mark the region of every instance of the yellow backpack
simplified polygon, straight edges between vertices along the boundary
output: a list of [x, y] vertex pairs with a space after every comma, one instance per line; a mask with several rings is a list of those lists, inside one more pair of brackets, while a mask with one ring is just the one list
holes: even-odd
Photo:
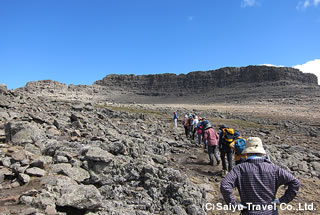
[[234, 133], [235, 133], [234, 129], [230, 128], [224, 128], [223, 130], [222, 128], [223, 136], [222, 134], [222, 139], [228, 144], [232, 143], [234, 140]]

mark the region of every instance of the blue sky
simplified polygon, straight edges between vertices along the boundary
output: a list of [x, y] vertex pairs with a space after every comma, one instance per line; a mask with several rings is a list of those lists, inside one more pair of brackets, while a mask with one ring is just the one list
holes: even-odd
[[301, 71], [306, 64], [311, 71], [320, 71], [320, 0], [0, 0], [0, 83], [6, 84], [9, 89], [21, 87], [29, 81], [49, 79], [68, 84], [91, 84], [110, 73], [123, 74], [187, 73], [192, 71], [216, 69], [228, 66], [241, 66], [267, 64], [283, 66], [300, 66]]

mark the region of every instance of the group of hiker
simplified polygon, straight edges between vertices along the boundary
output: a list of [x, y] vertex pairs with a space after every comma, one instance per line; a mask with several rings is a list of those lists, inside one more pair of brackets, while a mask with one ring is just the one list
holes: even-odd
[[[219, 134], [217, 133], [210, 122], [204, 117], [199, 117], [194, 114], [186, 114], [182, 122], [185, 130], [185, 134], [187, 138], [195, 139], [195, 134], [197, 134], [197, 145], [201, 145], [203, 142], [204, 150], [208, 152], [209, 158], [209, 164], [212, 165], [214, 164], [213, 154], [215, 158], [218, 166], [221, 160], [222, 164], [223, 174], [224, 175], [232, 169], [233, 153], [235, 154], [235, 163], [238, 164], [245, 160], [247, 156], [241, 155], [241, 153], [245, 146], [245, 139], [241, 136], [239, 132], [225, 125], [221, 125], [219, 128], [220, 131]], [[218, 154], [218, 149], [220, 153], [220, 159]], [[227, 157], [228, 167], [227, 166], [226, 159]], [[175, 115], [177, 117], [176, 112]]]
[[[182, 123], [184, 127], [186, 137], [194, 140], [196, 132], [198, 136], [197, 145], [204, 144], [205, 151], [207, 150], [209, 157], [209, 164], [213, 165], [214, 161], [212, 155], [214, 155], [218, 166], [222, 161], [223, 179], [220, 185], [220, 189], [226, 203], [231, 204], [240, 209], [242, 214], [278, 214], [276, 205], [289, 203], [296, 196], [300, 186], [300, 181], [289, 172], [272, 163], [267, 157], [266, 152], [263, 146], [262, 141], [259, 137], [250, 137], [246, 139], [239, 134], [241, 133], [225, 125], [219, 126], [219, 133], [217, 133], [210, 122], [204, 117], [199, 117], [195, 114], [185, 114]], [[286, 185], [288, 190], [278, 199], [276, 195], [278, 188], [282, 185]], [[237, 188], [240, 194], [240, 202], [237, 202], [233, 194], [233, 188]], [[271, 205], [271, 207], [262, 207], [262, 210], [260, 205]], [[233, 168], [233, 153], [236, 165]], [[228, 168], [225, 159], [226, 157], [228, 162]], [[220, 160], [218, 154], [218, 149], [220, 153]], [[256, 205], [260, 207], [251, 208]]]

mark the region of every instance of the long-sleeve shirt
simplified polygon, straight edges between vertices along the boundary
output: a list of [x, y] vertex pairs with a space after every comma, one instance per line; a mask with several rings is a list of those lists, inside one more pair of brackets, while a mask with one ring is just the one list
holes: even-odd
[[220, 137], [219, 136], [216, 131], [212, 128], [208, 128], [210, 129], [205, 130], [204, 135], [204, 139], [202, 140], [207, 141], [207, 145], [209, 146], [213, 146], [218, 145], [218, 141], [216, 140]]
[[[269, 161], [265, 159], [248, 159], [247, 161], [234, 167], [221, 182], [220, 189], [223, 196], [227, 204], [237, 204], [235, 197], [232, 193], [234, 187], [237, 187], [241, 198], [241, 202], [244, 206], [261, 205], [270, 205], [273, 200], [276, 199], [276, 195], [278, 188], [282, 185], [287, 185], [288, 187], [284, 195], [279, 199], [280, 203], [288, 203], [293, 200], [299, 190], [300, 184], [297, 178], [287, 171], [273, 164]], [[262, 211], [244, 210], [242, 214], [262, 214], [260, 215], [278, 214], [278, 210], [268, 210]]]
[[192, 123], [193, 126], [196, 127], [199, 121], [198, 118], [195, 118]]

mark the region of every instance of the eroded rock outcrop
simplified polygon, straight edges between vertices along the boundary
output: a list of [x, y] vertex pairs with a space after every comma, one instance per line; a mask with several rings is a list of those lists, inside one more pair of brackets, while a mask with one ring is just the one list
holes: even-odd
[[132, 92], [143, 95], [155, 96], [173, 94], [179, 95], [202, 92], [206, 92], [216, 88], [222, 88], [231, 86], [235, 86], [243, 84], [272, 83], [272, 85], [283, 85], [291, 83], [296, 83], [310, 85], [317, 85], [317, 77], [313, 74], [307, 74], [293, 68], [285, 67], [252, 66], [251, 66], [238, 68], [234, 67], [228, 67], [215, 70], [191, 72], [187, 74], [179, 74], [181, 75], [171, 74], [141, 75], [137, 76], [133, 75], [117, 75], [113, 74], [107, 76], [101, 80], [95, 82], [94, 85], [102, 85], [114, 90], [122, 90]]

